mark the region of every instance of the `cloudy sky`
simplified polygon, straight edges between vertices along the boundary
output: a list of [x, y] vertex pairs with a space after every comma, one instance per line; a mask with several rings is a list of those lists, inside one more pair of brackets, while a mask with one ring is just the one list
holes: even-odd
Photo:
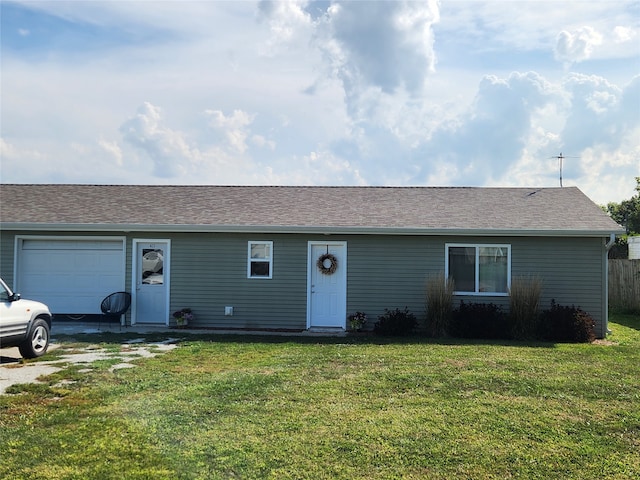
[[563, 186], [576, 185], [598, 204], [631, 198], [640, 169], [640, 1], [629, 1], [319, 1], [1, 1], [0, 180], [4, 183], [89, 183], [150, 184], [511, 186], [559, 186], [559, 162], [556, 157], [563, 152]]

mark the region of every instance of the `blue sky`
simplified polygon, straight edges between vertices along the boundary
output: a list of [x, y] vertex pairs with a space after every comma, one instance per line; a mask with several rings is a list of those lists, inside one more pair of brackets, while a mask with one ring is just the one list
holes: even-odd
[[85, 1], [1, 2], [0, 180], [5, 183], [233, 184], [245, 185], [384, 185], [559, 186], [559, 153], [564, 153], [563, 184], [577, 186], [598, 204], [631, 198], [640, 169], [640, 1], [447, 1], [414, 2], [250, 1]]

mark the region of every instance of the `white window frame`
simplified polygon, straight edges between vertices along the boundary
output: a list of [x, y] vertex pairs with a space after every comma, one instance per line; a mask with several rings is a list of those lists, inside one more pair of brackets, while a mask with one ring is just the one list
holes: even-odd
[[[512, 267], [511, 258], [511, 244], [493, 244], [471, 243], [445, 243], [445, 277], [449, 279], [449, 249], [452, 247], [475, 248], [475, 268], [474, 291], [463, 291], [455, 290], [454, 295], [484, 296], [496, 296], [505, 297], [509, 296], [509, 292], [511, 283], [511, 271]], [[507, 248], [507, 279], [506, 292], [494, 292], [480, 291], [480, 265], [479, 261], [481, 248]]]
[[[247, 278], [252, 279], [272, 279], [273, 275], [273, 259], [274, 255], [273, 246], [273, 241], [252, 241], [248, 241], [247, 260]], [[251, 274], [251, 267], [253, 262], [268, 262], [269, 266], [269, 276], [259, 276]], [[270, 254], [268, 259], [259, 258], [253, 259], [251, 255], [252, 245], [268, 245]]]

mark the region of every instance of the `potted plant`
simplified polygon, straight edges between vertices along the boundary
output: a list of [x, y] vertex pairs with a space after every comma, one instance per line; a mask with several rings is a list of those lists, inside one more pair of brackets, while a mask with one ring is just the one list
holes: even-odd
[[367, 315], [363, 312], [358, 311], [348, 317], [349, 327], [351, 331], [357, 332], [361, 331], [367, 320]]
[[193, 318], [194, 320], [194, 316], [190, 308], [184, 308], [173, 313], [173, 316], [176, 320], [176, 324], [180, 327], [186, 327]]

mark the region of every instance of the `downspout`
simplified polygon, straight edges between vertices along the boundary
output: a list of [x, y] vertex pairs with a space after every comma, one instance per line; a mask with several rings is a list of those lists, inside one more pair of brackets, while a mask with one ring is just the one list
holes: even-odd
[[605, 249], [603, 261], [603, 267], [605, 278], [604, 312], [605, 328], [605, 334], [608, 335], [612, 333], [608, 326], [608, 287], [609, 289], [608, 280], [608, 254], [610, 250], [615, 243], [616, 239], [615, 233], [611, 233], [609, 241], [605, 245]]
[[611, 233], [609, 242], [605, 245], [605, 248], [608, 254], [609, 251], [615, 243], [616, 239], [616, 237], [615, 233]]

